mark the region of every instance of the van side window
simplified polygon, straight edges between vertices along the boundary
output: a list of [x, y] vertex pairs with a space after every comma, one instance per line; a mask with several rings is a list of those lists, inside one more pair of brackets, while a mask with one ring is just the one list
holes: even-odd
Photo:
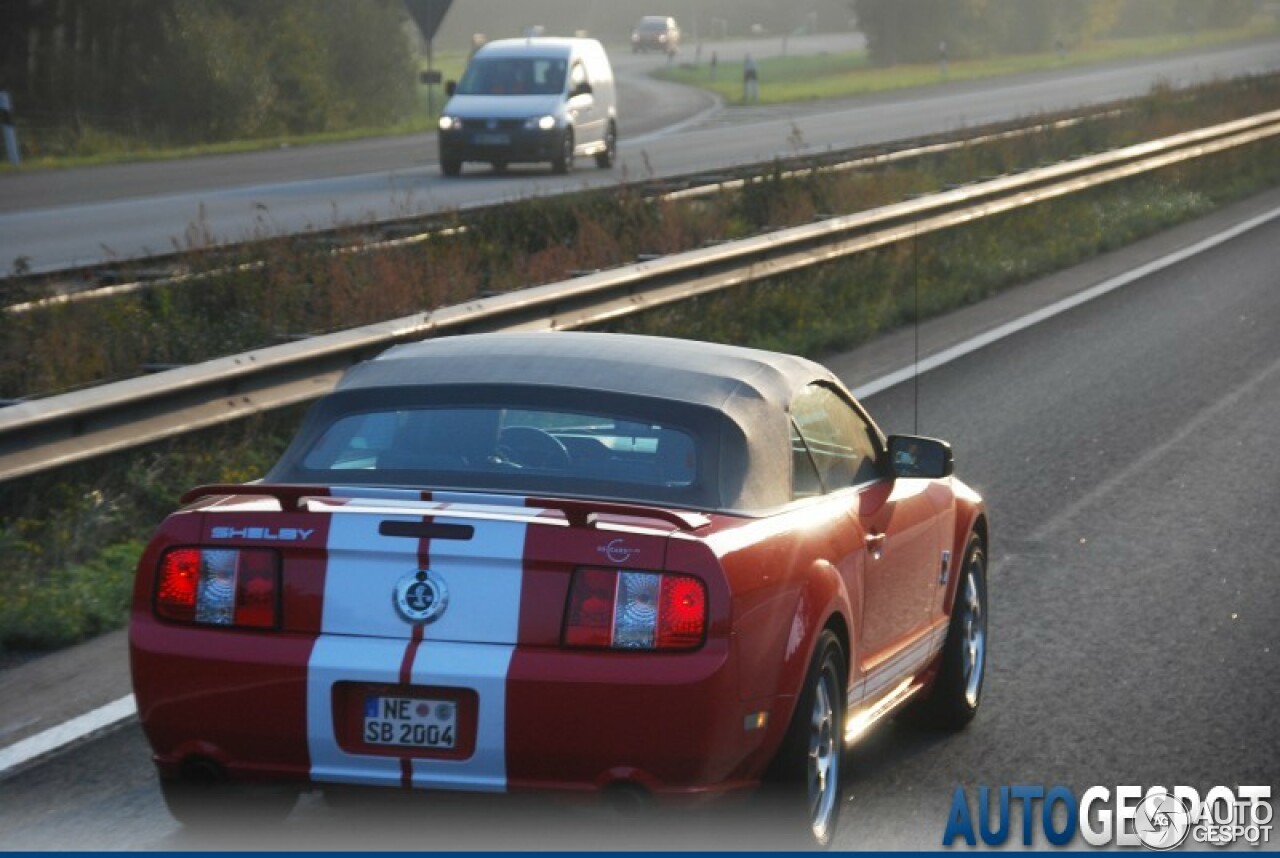
[[583, 64], [579, 62], [575, 62], [572, 67], [570, 73], [569, 92], [571, 94], [577, 91], [581, 85], [588, 83], [587, 73]]

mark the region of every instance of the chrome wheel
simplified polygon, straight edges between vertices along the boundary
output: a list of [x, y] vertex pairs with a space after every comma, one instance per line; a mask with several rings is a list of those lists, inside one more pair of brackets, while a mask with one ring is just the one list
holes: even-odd
[[957, 589], [955, 594], [944, 647], [939, 657], [937, 677], [928, 694], [913, 701], [897, 717], [900, 722], [929, 729], [960, 730], [973, 719], [981, 703], [989, 645], [988, 636], [989, 607], [986, 546], [977, 532], [970, 535], [963, 561], [958, 570]]
[[[761, 821], [767, 821], [768, 833], [762, 834], [759, 843], [768, 843], [767, 848], [805, 849], [828, 848], [834, 838], [841, 810], [841, 794], [846, 660], [841, 642], [830, 629], [824, 629], [820, 635], [782, 743], [764, 778], [764, 797], [769, 800], [772, 812], [762, 814]], [[781, 812], [784, 817], [779, 826], [775, 812]]]
[[826, 843], [830, 839], [835, 807], [838, 800], [841, 732], [837, 724], [837, 711], [832, 698], [838, 691], [832, 687], [834, 682], [832, 671], [824, 669], [815, 691], [810, 723], [807, 776], [810, 817], [814, 838], [820, 843]]
[[965, 698], [969, 706], [977, 707], [982, 684], [986, 649], [986, 613], [983, 605], [979, 581], [983, 573], [983, 557], [979, 552], [971, 555], [971, 561], [966, 570], [962, 625], [963, 645], [962, 651]]

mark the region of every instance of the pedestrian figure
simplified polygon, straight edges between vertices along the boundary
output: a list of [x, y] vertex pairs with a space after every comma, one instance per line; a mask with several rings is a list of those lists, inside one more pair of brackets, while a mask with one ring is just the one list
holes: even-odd
[[759, 102], [759, 94], [758, 67], [751, 53], [747, 53], [744, 59], [743, 70], [743, 103]]
[[711, 55], [710, 64], [710, 78], [712, 82], [716, 81], [717, 77], [718, 55], [718, 51], [713, 51]]
[[947, 45], [945, 40], [939, 41], [939, 53], [940, 75], [946, 79], [948, 72], [948, 62]]

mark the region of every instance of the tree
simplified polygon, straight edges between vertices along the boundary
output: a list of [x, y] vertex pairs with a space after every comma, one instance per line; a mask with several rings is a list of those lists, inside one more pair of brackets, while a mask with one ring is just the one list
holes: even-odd
[[1156, 33], [1177, 30], [1179, 18], [1213, 20], [1215, 27], [1240, 17], [1251, 0], [850, 0], [874, 62], [884, 65], [906, 62], [932, 62], [938, 60], [941, 44], [945, 42], [948, 57], [963, 58], [985, 57], [1000, 54], [1044, 52], [1058, 45], [1075, 45], [1105, 36], [1127, 21], [1140, 19]]
[[415, 107], [415, 65], [404, 25], [407, 17], [401, 0], [321, 3], [303, 0], [0, 0], [0, 12], [6, 25], [1, 36], [0, 87], [13, 91], [19, 118], [35, 124], [36, 137], [48, 127], [79, 133], [89, 127], [160, 143], [204, 142], [285, 132], [302, 133], [395, 122]]
[[1236, 27], [1247, 23], [1255, 12], [1256, 4], [1251, 0], [1127, 0], [1123, 5], [1116, 28], [1117, 34], [1137, 36], [1181, 32], [1192, 32], [1206, 28]]

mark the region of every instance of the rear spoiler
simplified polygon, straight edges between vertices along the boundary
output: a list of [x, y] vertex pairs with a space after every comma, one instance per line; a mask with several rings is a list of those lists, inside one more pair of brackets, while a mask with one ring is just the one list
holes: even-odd
[[[213, 484], [196, 487], [183, 494], [179, 501], [185, 506], [205, 498], [235, 496], [263, 496], [277, 499], [282, 511], [311, 511], [310, 500], [323, 501], [357, 500], [379, 505], [395, 504], [395, 509], [418, 512], [424, 515], [439, 514], [439, 504], [432, 502], [430, 492], [401, 489], [371, 487], [357, 495], [348, 495], [325, 486], [251, 483], [247, 484]], [[704, 513], [586, 499], [521, 497], [522, 503], [508, 505], [514, 509], [534, 508], [560, 511], [571, 526], [596, 528], [609, 516], [662, 521], [686, 532], [694, 532], [709, 525], [712, 519]], [[487, 517], [466, 509], [451, 509], [447, 514], [459, 517]], [[477, 506], [503, 506], [486, 500], [494, 496], [490, 494], [477, 499]]]

